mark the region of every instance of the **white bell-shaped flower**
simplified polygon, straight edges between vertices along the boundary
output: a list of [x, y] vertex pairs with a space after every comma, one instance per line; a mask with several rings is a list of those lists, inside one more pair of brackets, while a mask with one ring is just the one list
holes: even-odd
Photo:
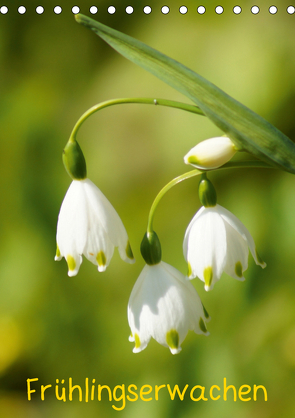
[[115, 247], [118, 247], [121, 258], [126, 262], [133, 263], [134, 259], [125, 228], [119, 216], [111, 204], [93, 182], [86, 178], [82, 180], [73, 180], [68, 190], [62, 203], [58, 219], [56, 241], [57, 239], [57, 250], [55, 260], [60, 260], [63, 256], [68, 264], [68, 276], [74, 276], [78, 273], [82, 260], [82, 254], [93, 263], [98, 266], [98, 271], [103, 272], [109, 264]]
[[128, 305], [128, 320], [131, 331], [130, 341], [135, 342], [134, 353], [144, 350], [152, 337], [163, 346], [169, 347], [172, 354], [176, 354], [181, 350], [180, 346], [187, 334], [188, 330], [192, 330], [199, 334], [209, 335], [205, 323], [209, 320], [209, 316], [202, 304], [197, 292], [191, 283], [187, 280], [183, 274], [165, 262], [161, 261], [157, 264], [151, 265], [145, 265], [133, 288]]
[[190, 223], [186, 231], [183, 246], [184, 256], [188, 264], [188, 275], [189, 279], [197, 277], [205, 283], [205, 288], [207, 291], [213, 288], [216, 281], [220, 279], [223, 270], [230, 276], [241, 281], [245, 280], [243, 273], [248, 268], [248, 259], [249, 249], [257, 265], [260, 265], [263, 269], [267, 265], [262, 261], [257, 252], [253, 238], [242, 222], [226, 209], [219, 205], [215, 205], [210, 207], [201, 207]]
[[184, 162], [193, 166], [199, 169], [213, 169], [217, 168], [221, 166], [227, 162], [234, 156], [237, 151], [235, 144], [227, 137], [215, 137], [203, 141], [199, 143], [194, 147], [186, 154], [184, 158]]

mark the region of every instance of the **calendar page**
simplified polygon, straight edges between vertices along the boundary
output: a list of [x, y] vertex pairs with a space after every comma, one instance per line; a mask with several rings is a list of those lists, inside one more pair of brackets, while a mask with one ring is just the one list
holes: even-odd
[[0, 414], [2, 418], [75, 417], [209, 418], [221, 417], [290, 418], [294, 410], [295, 324], [295, 282], [294, 277], [295, 223], [295, 43], [295, 4], [290, 1], [194, 1], [82, 1], [12, 1], [0, 4], [0, 174]]

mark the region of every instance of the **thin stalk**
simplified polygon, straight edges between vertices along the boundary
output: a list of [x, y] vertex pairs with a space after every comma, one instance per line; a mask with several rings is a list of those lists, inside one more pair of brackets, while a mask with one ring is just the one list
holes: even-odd
[[183, 103], [164, 99], [142, 98], [123, 98], [119, 99], [115, 99], [106, 101], [98, 104], [92, 107], [85, 112], [79, 119], [75, 125], [72, 131], [69, 142], [75, 142], [77, 133], [81, 126], [91, 115], [104, 108], [115, 105], [122, 104], [149, 104], [158, 106], [164, 106], [184, 110], [193, 113], [205, 116], [201, 109], [197, 106]]

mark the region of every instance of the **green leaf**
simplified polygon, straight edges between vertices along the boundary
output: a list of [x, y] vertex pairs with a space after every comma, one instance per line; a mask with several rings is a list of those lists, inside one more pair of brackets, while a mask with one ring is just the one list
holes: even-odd
[[271, 124], [257, 114], [228, 95], [213, 84], [180, 63], [137, 40], [83, 15], [79, 14], [74, 18], [81, 24], [91, 29], [118, 52], [136, 64], [142, 67], [188, 97], [201, 108], [205, 115], [229, 137], [240, 150], [244, 150], [271, 164], [290, 172], [295, 173], [295, 144], [285, 135]]

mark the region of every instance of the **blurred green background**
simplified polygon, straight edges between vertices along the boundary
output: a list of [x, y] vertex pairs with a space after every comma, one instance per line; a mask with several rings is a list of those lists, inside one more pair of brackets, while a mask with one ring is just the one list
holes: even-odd
[[[57, 16], [51, 11], [56, 4], [51, 1], [21, 3], [13, 0], [8, 3], [9, 13], [0, 17], [0, 196], [0, 414], [2, 418], [27, 417], [112, 417], [118, 414], [123, 417], [216, 417], [289, 418], [294, 410], [295, 360], [295, 292], [294, 269], [295, 229], [295, 189], [292, 175], [274, 170], [239, 170], [214, 173], [210, 176], [217, 189], [219, 203], [235, 214], [249, 229], [267, 266], [265, 270], [259, 269], [250, 256], [245, 282], [241, 283], [224, 275], [212, 292], [206, 293], [201, 282], [196, 279], [193, 283], [211, 316], [209, 337], [198, 336], [190, 332], [177, 356], [152, 340], [141, 354], [132, 354], [133, 344], [128, 342], [127, 303], [132, 288], [144, 264], [138, 249], [145, 230], [149, 208], [158, 191], [170, 180], [188, 169], [183, 163], [183, 157], [198, 141], [220, 134], [219, 130], [205, 118], [177, 110], [143, 105], [125, 105], [106, 109], [91, 117], [80, 130], [78, 138], [87, 160], [89, 178], [94, 181], [115, 207], [125, 224], [137, 261], [134, 266], [123, 263], [116, 252], [106, 273], [98, 273], [94, 265], [84, 260], [77, 276], [69, 279], [65, 261], [54, 262], [56, 223], [60, 205], [70, 182], [61, 162], [62, 150], [77, 119], [92, 105], [111, 98], [144, 96], [186, 101], [185, 97], [117, 54], [94, 34], [75, 22], [69, 2], [58, 1], [64, 12]], [[145, 1], [133, 0], [134, 14], [125, 14], [126, 3], [104, 0], [95, 4], [99, 9], [96, 19], [137, 38], [188, 66], [264, 117], [295, 141], [295, 36], [294, 16], [286, 13], [287, 2], [279, 2], [277, 15], [269, 15], [267, 1], [257, 1], [261, 13], [254, 15], [249, 12], [253, 2], [241, 1], [242, 13], [235, 16], [232, 10], [236, 2], [223, 0], [224, 14], [218, 15], [214, 12], [215, 2], [205, 0], [206, 13], [199, 16], [196, 10], [199, 3], [191, 0], [184, 2], [190, 12], [182, 16], [178, 10], [182, 3], [169, 1], [170, 14], [162, 15], [159, 2], [146, 2], [154, 9], [149, 16], [142, 12]], [[192, 402], [187, 395], [184, 401], [170, 400], [167, 395], [159, 396], [159, 400], [128, 402], [124, 410], [116, 412], [106, 397], [102, 402], [57, 401], [52, 391], [42, 403], [38, 387], [70, 378], [82, 387], [86, 378], [110, 386], [135, 384], [139, 388], [143, 385], [203, 385], [208, 392], [212, 385], [222, 386], [223, 378], [238, 389], [241, 385], [264, 385], [268, 392], [268, 402], [259, 396], [257, 401], [224, 400]], [[191, 179], [170, 191], [158, 207], [154, 225], [162, 243], [163, 259], [186, 274], [186, 267], [182, 253], [182, 241], [186, 227], [199, 206], [197, 194], [198, 179]], [[27, 378], [39, 378], [31, 401], [27, 401], [26, 382]], [[81, 12], [90, 16], [89, 9], [93, 4], [87, 0], [80, 5]], [[19, 15], [16, 8], [22, 4], [27, 7], [26, 15]], [[45, 7], [44, 15], [37, 15], [34, 8], [40, 4]], [[118, 8], [114, 15], [108, 15], [107, 7], [111, 4]]]

